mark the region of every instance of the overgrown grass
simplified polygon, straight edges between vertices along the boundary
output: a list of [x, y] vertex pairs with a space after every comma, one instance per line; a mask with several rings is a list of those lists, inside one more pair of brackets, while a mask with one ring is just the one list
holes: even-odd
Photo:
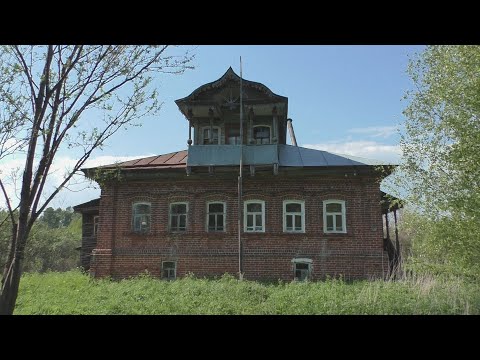
[[480, 288], [478, 284], [455, 278], [438, 278], [427, 276], [415, 277], [395, 282], [373, 281], [360, 281], [349, 283], [339, 280], [329, 280], [322, 282], [263, 284], [251, 281], [239, 281], [228, 274], [217, 280], [197, 279], [189, 277], [172, 282], [163, 281], [145, 276], [130, 280], [112, 281], [107, 279], [95, 280], [77, 271], [71, 271], [65, 273], [25, 274], [22, 279], [15, 314], [480, 314]]

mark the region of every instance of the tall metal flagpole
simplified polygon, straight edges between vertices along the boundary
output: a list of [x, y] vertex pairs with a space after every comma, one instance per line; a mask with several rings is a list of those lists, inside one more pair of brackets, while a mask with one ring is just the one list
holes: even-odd
[[238, 253], [239, 275], [239, 279], [242, 280], [243, 278], [242, 253], [241, 231], [242, 223], [242, 190], [243, 158], [243, 105], [242, 82], [243, 75], [242, 72], [242, 61], [240, 55], [240, 155], [238, 183]]

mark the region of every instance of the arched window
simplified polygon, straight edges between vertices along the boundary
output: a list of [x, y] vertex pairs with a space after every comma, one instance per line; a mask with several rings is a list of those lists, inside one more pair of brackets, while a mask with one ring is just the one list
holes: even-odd
[[248, 200], [244, 202], [244, 232], [265, 232], [265, 201], [259, 200]]
[[133, 208], [132, 227], [134, 232], [143, 233], [150, 231], [151, 208], [151, 204], [146, 202], [138, 202], [133, 204]]
[[220, 232], [225, 231], [226, 206], [225, 202], [212, 201], [207, 203], [207, 232]]
[[302, 233], [305, 232], [305, 211], [304, 209], [305, 201], [285, 200], [283, 202], [283, 232], [298, 232]]
[[175, 203], [170, 203], [170, 221], [169, 223], [170, 227], [170, 231], [175, 232], [182, 232], [186, 231], [187, 227], [187, 221], [188, 203], [184, 202], [179, 202]]
[[324, 233], [346, 233], [346, 220], [345, 201], [341, 200], [327, 200], [323, 202], [323, 215], [324, 229]]

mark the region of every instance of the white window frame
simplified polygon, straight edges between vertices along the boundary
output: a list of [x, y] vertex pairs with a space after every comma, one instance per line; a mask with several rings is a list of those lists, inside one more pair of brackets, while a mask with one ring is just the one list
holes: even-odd
[[209, 144], [205, 144], [204, 131], [206, 128], [208, 131], [210, 136], [210, 128], [212, 128], [212, 130], [217, 129], [218, 131], [218, 142], [216, 143], [212, 143], [212, 145], [220, 145], [221, 141], [221, 127], [217, 126], [211, 126], [213, 127], [207, 126], [205, 126], [201, 128], [201, 137], [202, 139], [201, 144], [204, 145], [210, 145], [210, 142]]
[[[225, 232], [226, 230], [226, 202], [222, 201], [208, 201], [206, 204], [206, 221], [205, 228], [207, 232]], [[223, 230], [209, 230], [209, 214], [210, 216], [209, 209], [209, 205], [211, 205], [212, 204], [222, 204], [223, 206]], [[214, 213], [215, 214], [217, 215], [221, 213]]]
[[[150, 202], [146, 202], [140, 201], [142, 202], [134, 202], [132, 205], [132, 228], [133, 232], [138, 233], [146, 233], [150, 232], [151, 228], [151, 204]], [[141, 229], [143, 228], [137, 229], [135, 229], [135, 218], [138, 216], [148, 216], [149, 220], [148, 218], [149, 224], [148, 229], [144, 230]], [[149, 213], [147, 214], [136, 214], [135, 211], [135, 207], [139, 205], [148, 205], [149, 207]]]
[[294, 280], [297, 281], [305, 281], [303, 280], [299, 280], [296, 276], [296, 265], [299, 264], [307, 264], [308, 266], [308, 271], [307, 276], [305, 280], [309, 281], [311, 277], [313, 272], [313, 263], [312, 259], [304, 258], [295, 258], [291, 260], [293, 266]]
[[[161, 276], [162, 274], [162, 279], [164, 279], [168, 281], [176, 280], [176, 279], [177, 261], [170, 261], [166, 260], [168, 261], [162, 261], [162, 271]], [[173, 273], [174, 274], [173, 278], [168, 277], [164, 277], [164, 271], [168, 269], [164, 269], [164, 264], [166, 263], [172, 263], [174, 264]], [[169, 270], [171, 270], [170, 268]]]
[[[173, 202], [169, 204], [169, 218], [168, 227], [170, 232], [174, 232], [183, 233], [187, 231], [188, 229], [188, 218], [189, 206], [188, 202]], [[177, 229], [172, 229], [172, 216], [173, 218], [172, 210], [172, 206], [175, 205], [182, 205], [182, 204], [186, 205], [185, 220], [185, 230], [178, 230], [178, 226], [179, 222], [177, 222]], [[183, 214], [178, 215], [177, 213], [175, 216], [180, 216]]]
[[96, 237], [98, 233], [99, 225], [99, 215], [95, 215], [94, 217], [93, 215], [93, 236]]
[[254, 144], [259, 145], [268, 145], [266, 144], [257, 144], [257, 142], [255, 136], [255, 128], [258, 127], [268, 127], [269, 129], [269, 143], [267, 144], [272, 144], [272, 126], [268, 125], [258, 124], [256, 125], [254, 125], [252, 129], [252, 139], [254, 143]]
[[[305, 233], [305, 201], [303, 200], [284, 200], [283, 203], [283, 232], [292, 233]], [[289, 215], [300, 215], [301, 217], [301, 230], [287, 230], [287, 216]], [[291, 204], [292, 203], [301, 205], [301, 212], [299, 213], [287, 213], [286, 208], [287, 204]], [[295, 217], [293, 217], [292, 224], [295, 228]]]
[[[244, 215], [243, 219], [244, 225], [244, 232], [248, 232], [250, 233], [254, 232], [263, 233], [265, 232], [265, 201], [263, 200], [248, 200], [244, 202]], [[248, 216], [247, 209], [247, 205], [253, 203], [259, 203], [262, 205], [262, 209], [261, 213], [262, 217], [262, 230], [247, 230], [247, 214]], [[254, 224], [256, 216], [254, 216]], [[252, 213], [256, 215], [259, 213]]]
[[[331, 200], [327, 200], [323, 201], [323, 221], [324, 233], [347, 233], [346, 224], [346, 210], [345, 201], [343, 200], [339, 200], [329, 199]], [[327, 213], [326, 208], [328, 204], [340, 204], [341, 206], [341, 212], [331, 212]], [[341, 215], [342, 217], [342, 231], [337, 231], [336, 228], [336, 215]], [[333, 229], [335, 230], [327, 230], [327, 216], [332, 214], [333, 218]]]

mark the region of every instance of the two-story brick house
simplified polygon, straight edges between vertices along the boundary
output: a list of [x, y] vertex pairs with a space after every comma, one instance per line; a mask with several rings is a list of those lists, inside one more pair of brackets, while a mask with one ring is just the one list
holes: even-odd
[[[76, 206], [75, 210], [83, 213], [82, 265], [95, 276], [129, 277], [146, 271], [162, 278], [173, 279], [191, 272], [198, 276], [219, 276], [227, 272], [233, 274], [242, 273], [246, 279], [321, 279], [342, 274], [345, 278], [382, 277], [388, 270], [388, 257], [383, 244], [383, 229], [379, 182], [382, 175], [378, 171], [379, 162], [304, 148], [297, 146], [291, 121], [288, 117], [288, 98], [275, 94], [263, 84], [243, 80], [240, 100], [240, 78], [230, 67], [220, 79], [202, 86], [176, 103], [189, 123], [188, 149], [97, 168], [84, 169], [86, 176], [98, 179], [111, 171], [116, 177], [102, 177], [100, 199]], [[240, 107], [242, 103], [243, 123], [240, 127]], [[287, 145], [287, 131], [290, 135], [292, 145]], [[239, 179], [240, 160], [242, 164], [242, 178]]]

